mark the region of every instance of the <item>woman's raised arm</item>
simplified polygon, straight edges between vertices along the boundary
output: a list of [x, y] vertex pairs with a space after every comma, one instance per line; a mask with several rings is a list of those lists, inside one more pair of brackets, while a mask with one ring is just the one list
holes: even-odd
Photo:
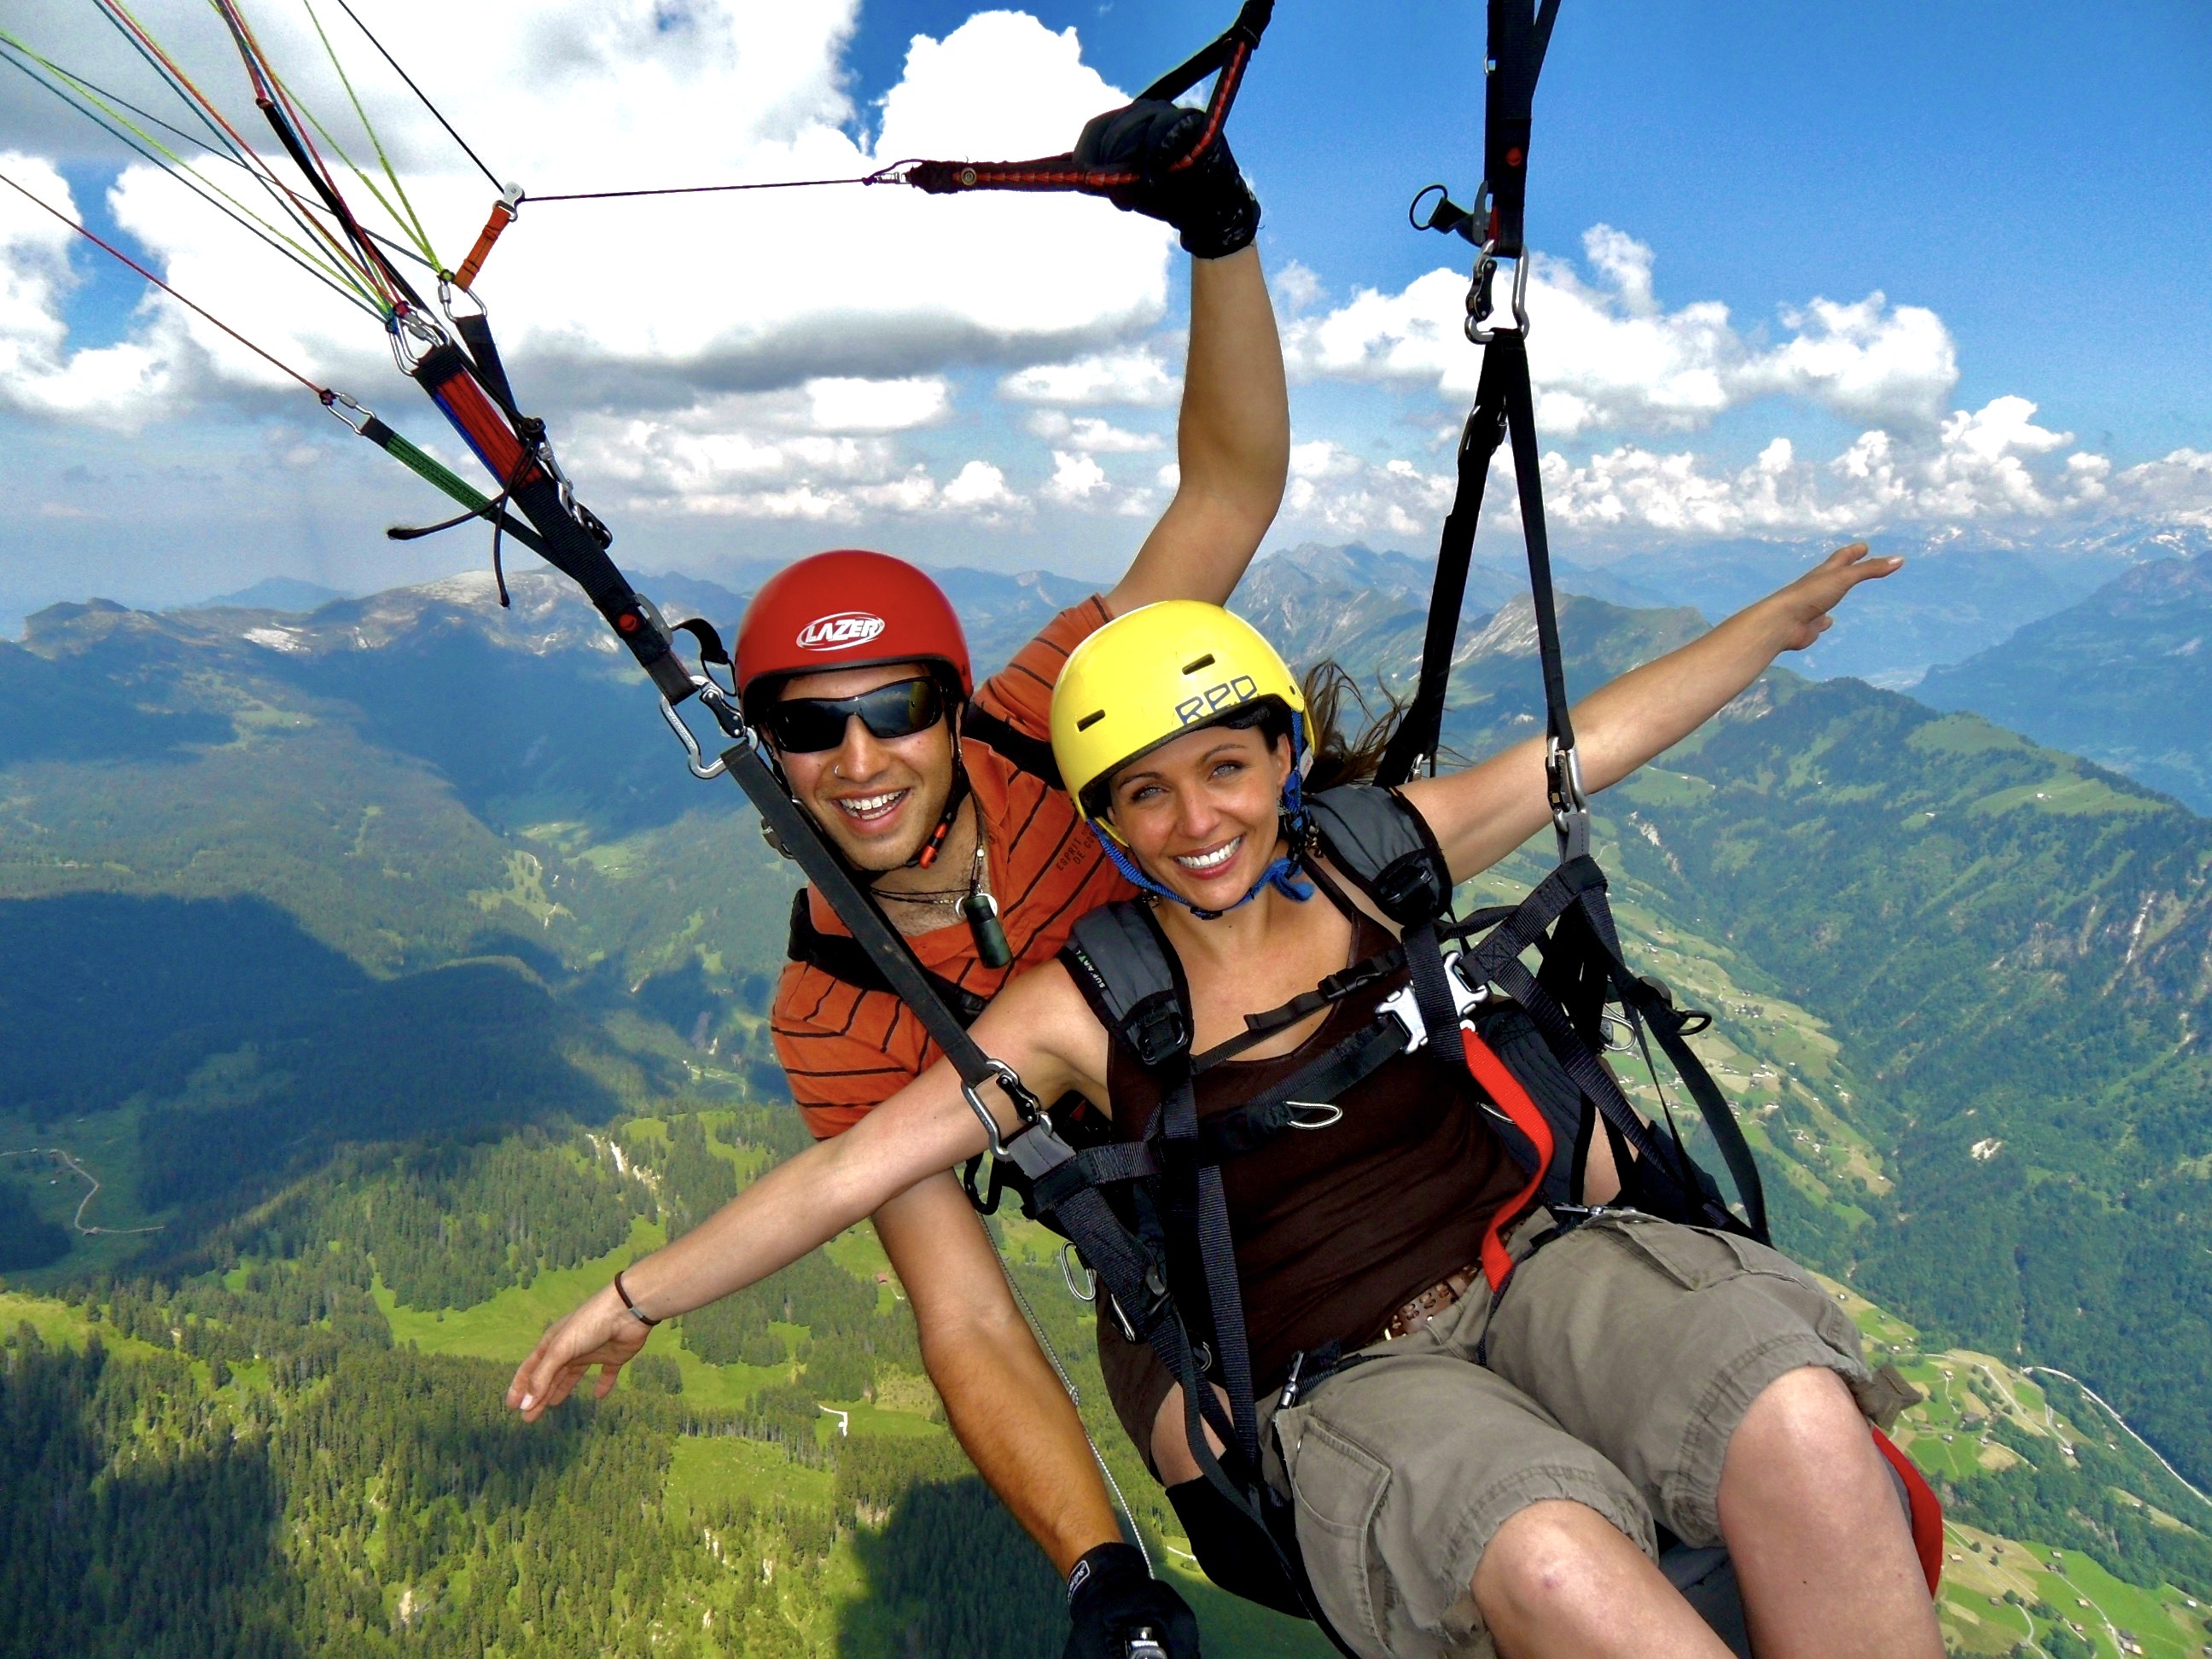
[[[1691, 643], [1619, 677], [1574, 707], [1573, 723], [1584, 787], [1592, 793], [1619, 781], [1686, 738], [1749, 686], [1783, 651], [1807, 648], [1832, 624], [1832, 610], [1860, 582], [1892, 574], [1904, 562], [1894, 556], [1871, 558], [1864, 543], [1842, 548], [1791, 584], [1746, 608]], [[1404, 791], [1436, 833], [1455, 881], [1463, 880], [1497, 862], [1549, 822], [1543, 738], [1516, 745], [1466, 771], [1411, 782]]]
[[[611, 1283], [550, 1328], [513, 1376], [506, 1402], [532, 1421], [566, 1399], [592, 1365], [601, 1367], [595, 1393], [601, 1398], [612, 1388], [617, 1369], [641, 1350], [650, 1329], [631, 1308], [658, 1321], [685, 1313], [767, 1277], [863, 1218], [924, 1178], [954, 1166], [983, 1149], [985, 1134], [950, 1063], [941, 1060], [844, 1133], [773, 1169], [692, 1231], [623, 1270], [622, 1292]], [[1008, 1062], [1042, 1100], [1099, 1086], [1089, 1073], [1103, 1072], [1103, 1035], [1061, 968], [1050, 963], [1023, 975], [1003, 990], [973, 1029], [985, 1052]], [[1005, 1132], [1018, 1126], [1014, 1112], [994, 1085], [981, 1091]]]

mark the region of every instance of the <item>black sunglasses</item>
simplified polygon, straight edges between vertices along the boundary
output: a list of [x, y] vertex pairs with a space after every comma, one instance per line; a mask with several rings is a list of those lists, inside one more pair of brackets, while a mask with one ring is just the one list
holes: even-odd
[[772, 702], [763, 710], [763, 721], [778, 749], [787, 752], [817, 752], [838, 748], [844, 741], [848, 720], [857, 715], [871, 735], [882, 741], [902, 738], [929, 729], [945, 716], [944, 694], [934, 678], [924, 676], [890, 683], [853, 696], [840, 698], [796, 698]]

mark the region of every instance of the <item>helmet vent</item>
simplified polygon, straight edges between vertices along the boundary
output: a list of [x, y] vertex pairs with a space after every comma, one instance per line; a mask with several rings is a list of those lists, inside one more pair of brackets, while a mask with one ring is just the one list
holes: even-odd
[[1203, 669], [1212, 665], [1216, 660], [1215, 654], [1209, 653], [1189, 663], [1183, 665], [1182, 672], [1185, 676], [1194, 674]]
[[1079, 732], [1086, 731], [1104, 718], [1105, 711], [1100, 708], [1081, 718], [1077, 722], [1076, 728]]

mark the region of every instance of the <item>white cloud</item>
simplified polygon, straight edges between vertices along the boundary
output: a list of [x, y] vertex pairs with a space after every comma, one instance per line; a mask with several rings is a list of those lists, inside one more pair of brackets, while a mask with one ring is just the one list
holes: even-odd
[[[1668, 452], [1626, 442], [1577, 460], [1554, 449], [1542, 461], [1547, 516], [1588, 535], [1848, 537], [1906, 528], [1935, 530], [1991, 522], [2017, 530], [2069, 526], [2118, 514], [2146, 521], [2212, 526], [2212, 454], [2187, 449], [2115, 474], [2106, 457], [2068, 449], [2072, 435], [2039, 425], [2034, 405], [2021, 398], [1998, 397], [1978, 410], [1954, 412], [1930, 434], [1905, 437], [1869, 428], [1832, 459], [1804, 459], [1787, 437], [1775, 437], [1747, 465], [1729, 466], [1687, 449]], [[1294, 445], [1281, 532], [1352, 536], [1383, 534], [1424, 542], [1434, 535], [1455, 490], [1454, 476], [1400, 459], [1372, 463], [1326, 440]], [[1504, 523], [1518, 520], [1509, 453], [1501, 450], [1486, 501], [1486, 518]]]
[[942, 492], [944, 499], [952, 506], [967, 510], [987, 513], [1022, 507], [1025, 504], [1008, 489], [1003, 471], [996, 465], [981, 459], [970, 459]]
[[932, 424], [945, 416], [951, 407], [949, 386], [943, 378], [933, 376], [880, 381], [851, 377], [819, 377], [807, 381], [803, 388], [810, 402], [811, 422], [818, 430], [839, 432], [888, 432]]
[[[1584, 254], [1598, 281], [1586, 282], [1570, 262], [1534, 255], [1528, 301], [1539, 429], [1555, 440], [1609, 428], [1684, 430], [1700, 428], [1727, 410], [1768, 395], [1796, 396], [1849, 417], [1899, 429], [1928, 427], [1941, 417], [1958, 378], [1955, 348], [1939, 317], [1923, 307], [1890, 305], [1880, 292], [1848, 306], [1820, 299], [1780, 313], [1788, 338], [1767, 349], [1736, 331], [1725, 304], [1699, 301], [1669, 312], [1655, 298], [1651, 249], [1602, 224], [1585, 233]], [[1292, 320], [1285, 330], [1286, 353], [1304, 375], [1430, 384], [1455, 403], [1473, 398], [1480, 354], [1463, 336], [1467, 278], [1462, 272], [1438, 269], [1392, 295], [1362, 288], [1345, 305], [1318, 318]]]
[[1092, 456], [1057, 450], [1053, 453], [1054, 470], [1053, 477], [1042, 488], [1046, 499], [1065, 506], [1085, 503], [1109, 486], [1103, 467]]
[[1032, 434], [1050, 442], [1089, 453], [1140, 453], [1158, 451], [1164, 441], [1158, 433], [1132, 431], [1094, 416], [1070, 416], [1060, 409], [1044, 408], [1033, 410], [1024, 423]]
[[1298, 260], [1290, 259], [1273, 275], [1271, 286], [1279, 307], [1292, 315], [1306, 312], [1323, 297], [1324, 289], [1316, 273]]
[[2125, 508], [2162, 521], [2212, 528], [2212, 453], [2181, 447], [2158, 459], [2126, 469], [2110, 481], [2110, 495]]
[[1431, 537], [1449, 502], [1455, 483], [1451, 477], [1425, 473], [1408, 460], [1396, 459], [1374, 464], [1326, 439], [1293, 444], [1282, 518], [1317, 534], [1354, 537], [1381, 532], [1419, 540]]
[[1180, 383], [1155, 352], [1141, 349], [1088, 356], [1070, 362], [1036, 365], [1010, 374], [1000, 382], [1000, 394], [1014, 401], [1059, 404], [1109, 404], [1157, 406], [1172, 403], [1180, 393]]
[[[163, 362], [152, 343], [157, 336], [173, 352], [181, 337], [170, 313], [148, 313], [146, 339], [71, 351], [64, 316], [69, 296], [80, 280], [70, 263], [78, 239], [70, 228], [13, 190], [0, 187], [0, 404], [31, 415], [92, 421], [127, 430], [141, 425], [166, 403], [176, 377], [173, 364]], [[51, 162], [12, 150], [0, 154], [0, 169], [55, 210], [77, 220], [78, 210], [69, 186]]]
[[1929, 441], [1905, 441], [1879, 428], [1869, 429], [1826, 464], [1800, 460], [1788, 439], [1778, 438], [1747, 468], [1719, 469], [1690, 452], [1663, 453], [1626, 444], [1577, 464], [1554, 451], [1544, 458], [1547, 510], [1562, 522], [1591, 531], [1645, 529], [1680, 534], [1857, 534], [1903, 525], [1939, 526], [1994, 520], [2053, 520], [2092, 508], [2106, 495], [2104, 459], [2079, 453], [2056, 465], [2049, 459], [2071, 439], [2034, 422], [2035, 406], [2023, 398], [2003, 396], [1972, 412], [1953, 413]]
[[[704, 395], [859, 375], [918, 381], [957, 362], [1027, 362], [1103, 347], [1162, 318], [1173, 240], [1164, 226], [1085, 198], [1012, 195], [936, 199], [900, 186], [854, 187], [666, 200], [526, 204], [480, 279], [526, 404], [557, 410], [690, 404]], [[425, 86], [503, 173], [542, 192], [672, 184], [860, 175], [900, 155], [1031, 155], [1065, 148], [1086, 117], [1123, 96], [1082, 62], [1078, 38], [1013, 11], [981, 13], [940, 40], [915, 36], [902, 76], [883, 100], [876, 141], [855, 143], [843, 64], [858, 0], [805, 0], [767, 9], [716, 0], [382, 0], [378, 23], [387, 39], [437, 41]], [[364, 397], [394, 400], [380, 328], [161, 173], [134, 165], [111, 194], [115, 216], [181, 289], [310, 374]], [[66, 292], [51, 235], [5, 242], [10, 344], [0, 395], [21, 406], [117, 418], [154, 384], [191, 368], [165, 307], [124, 347], [63, 356]], [[422, 109], [356, 38], [335, 37], [441, 258], [456, 262], [483, 220], [490, 191]], [[241, 131], [260, 131], [224, 32], [198, 0], [149, 0], [140, 9], [150, 30], [227, 103]], [[274, 9], [256, 25], [301, 98], [345, 139], [351, 114], [303, 14]], [[133, 94], [145, 79], [89, 11], [38, 18], [35, 45]], [[273, 374], [192, 319], [180, 325], [225, 384], [258, 392]], [[210, 162], [209, 179], [236, 190], [238, 173]]]

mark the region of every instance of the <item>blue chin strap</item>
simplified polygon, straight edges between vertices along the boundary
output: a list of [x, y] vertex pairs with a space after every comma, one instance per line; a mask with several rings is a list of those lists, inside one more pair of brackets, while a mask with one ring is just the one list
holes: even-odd
[[1297, 854], [1308, 837], [1308, 821], [1303, 800], [1303, 764], [1305, 750], [1304, 715], [1294, 714], [1291, 719], [1292, 768], [1282, 790], [1280, 823], [1291, 851], [1273, 861], [1242, 897], [1218, 910], [1202, 908], [1149, 877], [1135, 863], [1121, 843], [1093, 817], [1088, 824], [1108, 857], [1124, 878], [1140, 889], [1183, 906], [1200, 920], [1213, 920], [1254, 901], [1270, 885], [1291, 901], [1304, 902], [1312, 897], [1315, 889], [1299, 877]]

